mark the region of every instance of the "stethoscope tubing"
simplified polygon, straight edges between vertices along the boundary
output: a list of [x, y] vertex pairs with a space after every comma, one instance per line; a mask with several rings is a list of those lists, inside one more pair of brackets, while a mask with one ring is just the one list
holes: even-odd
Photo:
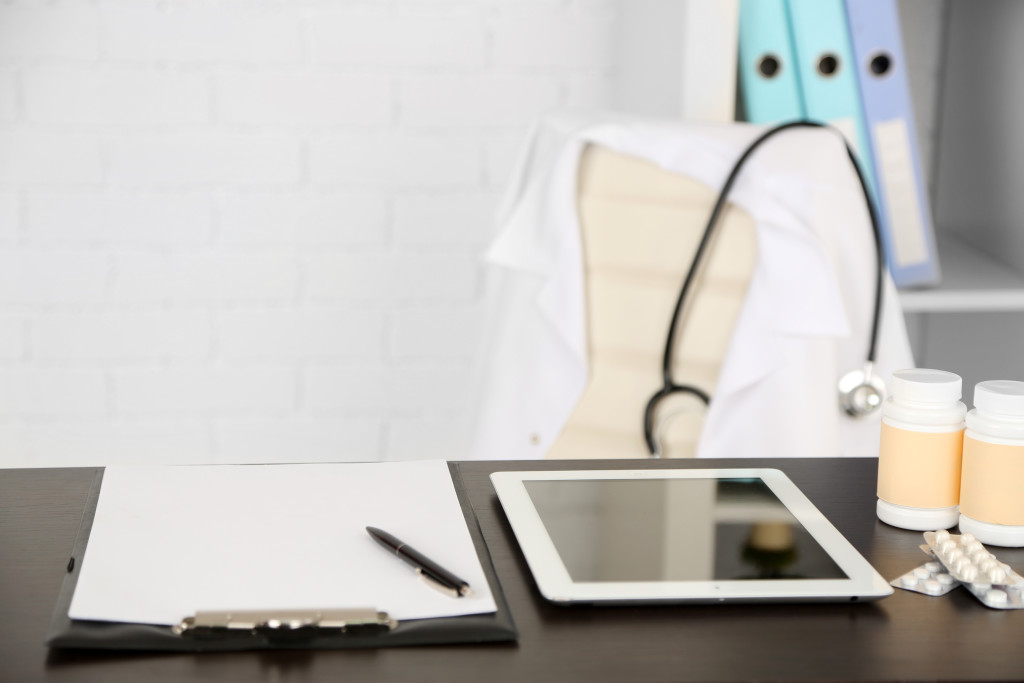
[[[656, 457], [660, 455], [654, 433], [653, 418], [658, 404], [667, 396], [677, 393], [686, 393], [694, 395], [706, 404], [710, 405], [711, 395], [695, 386], [675, 383], [672, 378], [672, 365], [674, 348], [681, 312], [700, 268], [730, 191], [746, 161], [765, 141], [786, 130], [803, 127], [828, 128], [842, 136], [841, 132], [828, 124], [809, 120], [799, 120], [781, 124], [764, 132], [748, 146], [734, 164], [719, 193], [684, 280], [674, 307], [662, 359], [662, 387], [651, 396], [644, 410], [644, 436], [650, 454]], [[885, 260], [883, 243], [877, 210], [868, 184], [855, 152], [843, 136], [843, 141], [858, 178], [868, 209], [875, 244], [876, 270], [873, 317], [869, 344], [866, 359], [866, 366], [871, 367], [875, 363], [880, 326]]]

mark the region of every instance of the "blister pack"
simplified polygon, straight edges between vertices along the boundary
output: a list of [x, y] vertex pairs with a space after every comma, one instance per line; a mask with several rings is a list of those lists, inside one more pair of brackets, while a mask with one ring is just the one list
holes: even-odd
[[1007, 564], [1000, 561], [969, 533], [959, 535], [951, 534], [945, 530], [933, 532], [924, 532], [924, 538], [933, 556], [956, 582], [961, 583], [986, 606], [998, 609], [1024, 609], [1024, 579]]
[[960, 583], [950, 574], [939, 561], [930, 561], [891, 581], [890, 584], [896, 587], [933, 596], [943, 595], [956, 588]]

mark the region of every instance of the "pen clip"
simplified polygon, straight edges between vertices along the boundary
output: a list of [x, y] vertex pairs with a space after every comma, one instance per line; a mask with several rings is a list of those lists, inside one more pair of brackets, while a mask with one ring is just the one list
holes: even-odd
[[460, 589], [450, 586], [444, 584], [432, 577], [421, 568], [416, 568], [415, 572], [426, 584], [451, 597], [467, 597], [473, 593], [469, 586], [464, 586]]

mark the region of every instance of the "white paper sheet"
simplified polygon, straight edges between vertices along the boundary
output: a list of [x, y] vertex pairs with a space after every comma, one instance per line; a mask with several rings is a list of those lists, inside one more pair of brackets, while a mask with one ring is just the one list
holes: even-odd
[[[172, 625], [200, 610], [280, 609], [373, 607], [401, 620], [494, 612], [496, 607], [466, 525], [446, 463], [438, 461], [382, 463], [149, 467], [110, 467], [105, 472], [95, 518], [68, 615], [77, 619]], [[431, 587], [407, 564], [370, 539], [365, 526], [383, 528], [469, 582], [474, 595], [457, 599]]]

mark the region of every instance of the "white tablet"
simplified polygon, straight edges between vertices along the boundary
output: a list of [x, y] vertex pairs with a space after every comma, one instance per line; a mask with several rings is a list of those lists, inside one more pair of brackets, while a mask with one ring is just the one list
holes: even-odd
[[875, 600], [891, 594], [893, 589], [782, 472], [774, 469], [663, 469], [655, 470], [495, 471], [490, 478], [542, 595], [555, 603], [797, 602]]

